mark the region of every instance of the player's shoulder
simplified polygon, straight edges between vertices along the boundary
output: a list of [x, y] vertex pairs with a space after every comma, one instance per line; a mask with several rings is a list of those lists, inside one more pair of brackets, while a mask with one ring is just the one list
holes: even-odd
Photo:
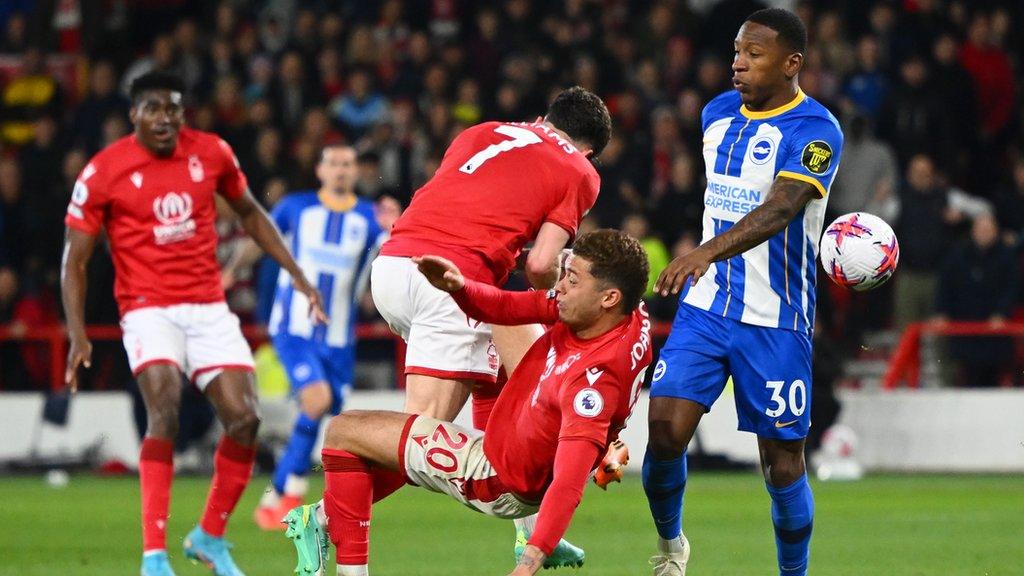
[[90, 185], [100, 181], [109, 181], [130, 168], [134, 169], [137, 164], [146, 160], [145, 155], [141, 153], [141, 148], [135, 141], [133, 135], [128, 135], [117, 140], [95, 154], [89, 160], [77, 179]]
[[233, 157], [234, 155], [232, 148], [222, 137], [217, 134], [187, 127], [183, 127], [179, 134], [179, 145], [187, 152], [223, 153]]
[[838, 120], [828, 108], [810, 96], [805, 96], [803, 101], [793, 111], [793, 118], [799, 120], [800, 127], [806, 129], [825, 130], [833, 132], [841, 138], [842, 134], [841, 126]]
[[282, 197], [275, 206], [275, 209], [288, 210], [300, 210], [310, 206], [319, 204], [319, 198], [316, 190], [300, 190], [287, 193]]
[[742, 104], [739, 93], [735, 90], [729, 90], [718, 95], [707, 102], [704, 107], [702, 113], [705, 123], [725, 117], [731, 117], [740, 114], [740, 108]]

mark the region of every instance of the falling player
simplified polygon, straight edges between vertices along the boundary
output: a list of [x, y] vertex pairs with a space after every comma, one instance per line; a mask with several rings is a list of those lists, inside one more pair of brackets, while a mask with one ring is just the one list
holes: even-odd
[[[537, 514], [536, 525], [512, 574], [518, 576], [537, 573], [569, 525], [588, 478], [629, 417], [651, 359], [650, 321], [641, 302], [648, 271], [647, 257], [638, 241], [619, 231], [601, 230], [580, 236], [567, 262], [565, 276], [549, 291], [509, 292], [464, 277], [456, 264], [435, 255], [413, 258], [427, 283], [451, 295], [468, 316], [497, 325], [554, 324], [529, 349], [501, 391], [484, 434], [435, 418], [391, 412], [348, 411], [330, 421], [323, 454], [326, 483], [323, 505], [330, 539], [337, 549], [337, 575], [366, 576], [371, 504], [386, 497], [405, 481], [444, 494], [480, 512], [505, 519]], [[295, 509], [288, 515], [289, 533], [299, 552], [298, 574], [325, 574], [323, 562], [327, 555], [320, 505], [309, 505]]]
[[780, 575], [806, 575], [814, 504], [806, 474], [803, 449], [810, 422], [811, 348], [815, 294], [815, 261], [828, 191], [836, 174], [843, 141], [836, 119], [824, 107], [801, 92], [797, 82], [806, 46], [806, 31], [798, 16], [779, 8], [753, 12], [737, 33], [733, 66], [735, 90], [716, 97], [703, 109], [704, 151], [707, 177], [703, 242], [699, 247], [675, 259], [660, 276], [654, 289], [664, 295], [682, 292], [680, 306], [670, 334], [654, 371], [649, 412], [649, 444], [642, 471], [644, 485], [659, 536], [659, 554], [652, 559], [656, 576], [684, 575], [690, 547], [681, 530], [683, 493], [686, 481], [685, 450], [701, 418], [721, 393], [730, 373], [734, 380], [739, 429], [757, 434], [763, 472], [770, 497]]
[[228, 200], [248, 234], [292, 276], [295, 289], [304, 294], [317, 321], [326, 321], [316, 289], [311, 286], [288, 251], [276, 227], [249, 192], [247, 182], [229, 146], [217, 136], [183, 127], [183, 83], [179, 77], [154, 71], [135, 80], [131, 88], [133, 134], [119, 140], [92, 158], [76, 182], [66, 216], [67, 236], [62, 267], [62, 292], [70, 340], [66, 380], [74, 391], [77, 386], [77, 368], [90, 365], [91, 346], [84, 329], [85, 270], [101, 230], [105, 227], [116, 270], [115, 294], [120, 309], [123, 340], [133, 374], [137, 377], [147, 411], [148, 429], [141, 450], [139, 469], [142, 498], [143, 550], [142, 576], [172, 576], [166, 549], [166, 527], [173, 474], [173, 442], [177, 434], [182, 372], [210, 399], [226, 432], [215, 454], [215, 470], [202, 521], [184, 539], [185, 555], [208, 564], [218, 576], [241, 576], [223, 537], [227, 522], [251, 475], [259, 420], [251, 351], [240, 331], [238, 319], [226, 307], [216, 258], [215, 193]]
[[[355, 363], [355, 326], [359, 297], [367, 285], [369, 265], [386, 236], [375, 216], [374, 203], [356, 196], [356, 151], [350, 146], [332, 145], [323, 149], [316, 171], [322, 187], [318, 190], [288, 194], [273, 208], [272, 217], [290, 244], [291, 250], [303, 271], [316, 282], [331, 321], [330, 325], [314, 325], [305, 312], [309, 305], [304, 295], [294, 289], [287, 271], [280, 272], [269, 328], [275, 349], [285, 369], [299, 403], [300, 412], [290, 438], [273, 474], [271, 487], [264, 495], [256, 512], [256, 522], [265, 530], [284, 529], [281, 520], [288, 511], [301, 504], [307, 488], [306, 476], [322, 418], [326, 414], [338, 414], [352, 380]], [[245, 262], [235, 259], [234, 266]], [[245, 251], [257, 256], [259, 251]]]
[[[526, 276], [535, 287], [547, 290], [557, 280], [557, 257], [575, 234], [581, 219], [596, 201], [600, 180], [590, 160], [600, 154], [610, 138], [610, 115], [599, 97], [577, 86], [560, 93], [552, 102], [544, 118], [532, 123], [486, 122], [463, 131], [450, 145], [434, 177], [415, 194], [409, 208], [396, 223], [378, 258], [372, 263], [371, 288], [375, 305], [392, 329], [407, 341], [406, 372], [406, 412], [452, 421], [472, 393], [474, 427], [484, 429], [498, 391], [495, 382], [500, 360], [509, 374], [543, 330], [538, 326], [500, 327], [493, 330], [487, 323], [463, 313], [449, 295], [428, 285], [410, 258], [427, 252], [453, 260], [468, 278], [494, 286], [503, 285], [526, 242], [534, 241], [525, 263]], [[584, 558], [583, 551], [564, 541], [548, 560], [549, 567], [580, 565]], [[517, 520], [517, 554], [521, 553], [532, 527], [532, 519]]]

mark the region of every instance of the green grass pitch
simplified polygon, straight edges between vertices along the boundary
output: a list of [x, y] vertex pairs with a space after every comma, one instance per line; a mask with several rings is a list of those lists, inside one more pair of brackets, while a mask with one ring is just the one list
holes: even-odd
[[[891, 576], [1024, 575], [1024, 478], [1017, 476], [912, 476], [876, 476], [854, 483], [815, 483], [816, 513], [810, 574], [825, 576], [882, 575]], [[137, 574], [140, 539], [138, 490], [135, 478], [102, 479], [75, 475], [66, 489], [51, 489], [38, 477], [0, 478], [0, 576]], [[407, 487], [377, 507], [373, 521], [371, 569], [374, 576], [457, 575], [504, 575], [510, 570], [513, 525], [471, 512], [439, 495]], [[767, 496], [756, 472], [743, 474], [693, 474], [688, 482], [685, 527], [693, 547], [689, 576], [775, 575], [774, 547]], [[587, 562], [579, 575], [650, 575], [646, 562], [654, 546], [653, 530], [638, 477], [632, 476], [606, 493], [589, 487], [567, 537], [587, 550]], [[267, 478], [255, 478], [229, 528], [229, 539], [235, 543], [235, 558], [249, 576], [289, 575], [294, 565], [291, 545], [278, 533], [262, 533], [255, 528], [250, 515]], [[173, 564], [179, 576], [208, 574], [205, 568], [188, 563], [180, 553], [180, 541], [199, 516], [209, 481], [204, 478], [179, 478], [175, 481], [168, 535]], [[566, 576], [577, 572], [561, 570], [544, 573]]]

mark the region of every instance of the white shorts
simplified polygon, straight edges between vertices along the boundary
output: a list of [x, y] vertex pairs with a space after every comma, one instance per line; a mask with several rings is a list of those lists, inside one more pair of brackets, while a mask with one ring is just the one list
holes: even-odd
[[242, 335], [238, 318], [230, 311], [224, 302], [204, 304], [185, 304], [163, 307], [148, 307], [130, 311], [122, 317], [123, 342], [133, 374], [137, 376], [150, 365], [162, 363], [175, 365], [193, 381], [200, 390], [204, 390], [209, 383], [225, 369], [253, 370], [254, 361], [249, 345]]
[[469, 318], [459, 307], [449, 294], [431, 286], [409, 257], [378, 256], [372, 263], [371, 284], [372, 296], [377, 309], [395, 332], [407, 342], [405, 374], [417, 374], [447, 379], [473, 379], [493, 382], [496, 378], [499, 365], [498, 355], [491, 338], [490, 325]]
[[399, 450], [400, 468], [412, 483], [432, 491], [447, 494], [463, 505], [488, 515], [506, 519], [527, 517], [539, 511], [539, 504], [526, 502], [504, 487], [483, 451], [483, 433], [447, 422], [423, 416], [410, 416], [403, 433]]

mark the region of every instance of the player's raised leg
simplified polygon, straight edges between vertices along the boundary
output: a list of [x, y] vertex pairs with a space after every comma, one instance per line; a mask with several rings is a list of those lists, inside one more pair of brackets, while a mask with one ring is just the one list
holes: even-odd
[[758, 442], [762, 469], [765, 477], [767, 490], [772, 499], [771, 516], [775, 531], [780, 576], [803, 576], [807, 574], [810, 541], [813, 526], [814, 504], [813, 496], [806, 473], [804, 454], [804, 440], [781, 440], [759, 437]]
[[[322, 454], [325, 477], [323, 512], [330, 527], [330, 540], [336, 548], [337, 573], [342, 576], [359, 576], [367, 574], [370, 517], [372, 503], [388, 496], [404, 484], [404, 476], [400, 471], [404, 440], [414, 416], [392, 412], [352, 411], [333, 417], [327, 431]], [[295, 509], [286, 519], [288, 526], [287, 535], [294, 540], [299, 556], [297, 574], [323, 574], [326, 560], [326, 541], [321, 518], [317, 517], [316, 504]]]
[[147, 413], [147, 431], [142, 443], [139, 466], [141, 497], [143, 544], [142, 576], [173, 576], [166, 550], [166, 529], [174, 471], [173, 462], [174, 441], [178, 431], [182, 376], [176, 364], [168, 360], [154, 362], [144, 368], [137, 376]]
[[[225, 369], [214, 376], [205, 387], [206, 396], [214, 406], [225, 431], [215, 453], [215, 470], [204, 512], [199, 525], [183, 540], [186, 557], [206, 563], [217, 576], [241, 576], [242, 572], [235, 563], [229, 551], [230, 545], [223, 539], [227, 523], [251, 477], [255, 455], [255, 440], [260, 421], [254, 377], [251, 371], [239, 369]], [[200, 379], [197, 383], [202, 389], [205, 383]]]

